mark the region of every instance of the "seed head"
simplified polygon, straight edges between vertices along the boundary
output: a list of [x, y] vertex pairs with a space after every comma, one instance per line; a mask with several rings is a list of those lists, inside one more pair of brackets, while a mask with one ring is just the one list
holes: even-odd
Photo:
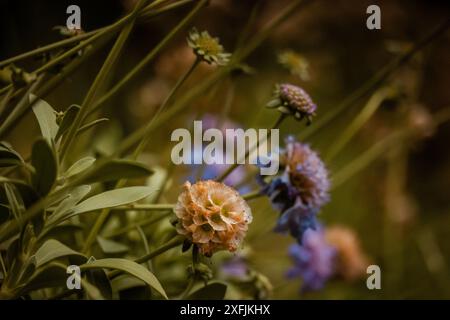
[[301, 88], [297, 86], [290, 84], [280, 84], [275, 87], [273, 98], [267, 105], [268, 108], [277, 108], [281, 112], [287, 114], [293, 115], [297, 120], [302, 120], [305, 116], [309, 124], [310, 124], [317, 108], [317, 107], [313, 102], [310, 96]]
[[200, 181], [192, 185], [188, 182], [185, 183], [184, 190], [180, 195], [174, 210], [179, 220], [177, 227], [178, 233], [184, 235], [193, 243], [197, 245], [201, 253], [207, 256], [211, 256], [215, 252], [221, 250], [235, 251], [239, 246], [244, 238], [248, 228], [248, 224], [252, 222], [252, 216], [250, 208], [237, 191], [221, 183], [210, 180]]

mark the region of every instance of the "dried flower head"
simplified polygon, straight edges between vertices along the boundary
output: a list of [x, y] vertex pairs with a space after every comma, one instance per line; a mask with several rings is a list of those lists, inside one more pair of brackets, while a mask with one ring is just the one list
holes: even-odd
[[367, 258], [360, 246], [359, 240], [354, 232], [348, 228], [340, 226], [334, 226], [326, 229], [325, 234], [325, 238], [330, 245], [336, 248], [337, 252], [337, 258], [336, 272], [348, 280], [354, 280], [366, 274], [366, 270], [369, 263]]
[[287, 69], [291, 72], [291, 74], [295, 75], [299, 77], [304, 81], [308, 81], [310, 78], [308, 70], [309, 65], [307, 60], [301, 55], [291, 50], [285, 50], [278, 55], [278, 62]]
[[306, 91], [299, 87], [291, 84], [278, 84], [275, 88], [272, 99], [267, 105], [268, 108], [277, 108], [281, 113], [293, 115], [297, 120], [307, 119], [308, 124], [310, 124], [317, 108], [317, 107], [313, 102], [311, 98]]
[[190, 241], [197, 245], [201, 253], [207, 256], [211, 256], [215, 252], [221, 250], [235, 251], [241, 243], [252, 220], [251, 210], [245, 201], [236, 190], [221, 183], [210, 180], [200, 181], [192, 185], [188, 182], [185, 183], [184, 190], [180, 195], [174, 210], [179, 220], [177, 231], [181, 234], [185, 235]]
[[303, 278], [302, 291], [320, 290], [324, 286], [326, 282], [334, 273], [334, 260], [336, 252], [335, 249], [326, 242], [323, 231], [319, 228], [318, 230], [308, 230], [304, 233], [303, 238], [302, 245], [294, 244], [289, 249], [289, 254], [295, 264], [287, 273], [287, 278], [299, 277]]
[[218, 38], [211, 37], [207, 31], [198, 32], [194, 27], [190, 32], [187, 41], [189, 45], [194, 51], [194, 52], [199, 59], [206, 62], [210, 64], [226, 65], [229, 61], [231, 54], [225, 52], [223, 47], [220, 43]]

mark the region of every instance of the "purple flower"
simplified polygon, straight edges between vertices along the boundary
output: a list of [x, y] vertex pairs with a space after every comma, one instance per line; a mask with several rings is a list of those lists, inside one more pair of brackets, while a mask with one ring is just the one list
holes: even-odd
[[277, 84], [275, 88], [273, 95], [272, 100], [268, 102], [266, 106], [269, 108], [277, 108], [277, 110], [284, 114], [289, 114], [294, 116], [298, 120], [302, 120], [305, 116], [309, 125], [315, 115], [317, 107], [307, 92], [301, 88], [297, 86], [290, 84]]
[[329, 196], [328, 192], [330, 185], [327, 171], [323, 163], [316, 153], [308, 145], [297, 142], [293, 137], [286, 138], [286, 148], [280, 153], [280, 165], [281, 175], [274, 178], [268, 182], [261, 180], [263, 184], [263, 192], [268, 195], [275, 209], [279, 210], [282, 213], [275, 229], [278, 232], [290, 232], [301, 244], [303, 232], [309, 228], [315, 229], [317, 224], [316, 221], [316, 216], [322, 206], [329, 201]]
[[326, 242], [322, 228], [318, 228], [318, 230], [306, 230], [303, 235], [302, 245], [294, 244], [289, 248], [289, 254], [295, 264], [287, 273], [287, 277], [290, 278], [301, 277], [303, 281], [301, 290], [304, 292], [318, 290], [324, 287], [325, 283], [334, 274], [334, 261], [336, 253], [335, 249]]
[[249, 270], [249, 269], [245, 260], [242, 256], [236, 255], [231, 259], [225, 262], [221, 265], [221, 272], [228, 277], [237, 278], [243, 278], [247, 276], [248, 276]]

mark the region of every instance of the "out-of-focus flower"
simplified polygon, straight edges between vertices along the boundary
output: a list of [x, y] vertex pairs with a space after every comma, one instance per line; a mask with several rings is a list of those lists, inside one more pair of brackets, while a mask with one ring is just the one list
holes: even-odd
[[226, 65], [229, 61], [231, 54], [225, 52], [223, 47], [220, 43], [218, 38], [211, 37], [207, 31], [198, 32], [194, 27], [189, 34], [187, 41], [189, 45], [200, 60], [204, 61], [210, 64]]
[[276, 209], [281, 211], [281, 215], [275, 230], [279, 232], [284, 232], [289, 231], [300, 243], [304, 231], [309, 228], [315, 229], [316, 225], [316, 215], [322, 206], [329, 201], [329, 196], [328, 192], [330, 185], [327, 171], [324, 164], [317, 154], [308, 145], [297, 142], [293, 137], [287, 137], [285, 150], [281, 152], [280, 159], [280, 167], [282, 174], [267, 183], [263, 181], [263, 192], [268, 195], [272, 203]]
[[269, 108], [277, 108], [280, 112], [285, 114], [289, 114], [293, 116], [298, 120], [307, 119], [307, 123], [310, 124], [317, 108], [316, 104], [314, 104], [311, 98], [308, 93], [301, 88], [297, 86], [290, 84], [276, 84], [272, 99], [266, 106]]
[[235, 278], [243, 278], [249, 275], [249, 269], [247, 264], [245, 260], [242, 256], [236, 255], [231, 259], [222, 263], [220, 270], [226, 277]]
[[304, 81], [308, 81], [310, 78], [309, 71], [308, 73], [309, 64], [307, 60], [301, 55], [291, 50], [285, 50], [278, 55], [278, 62], [287, 69], [291, 72], [291, 74], [295, 75], [299, 77]]
[[[226, 129], [235, 129], [240, 127], [238, 124], [228, 119], [222, 119], [216, 115], [212, 114], [206, 114], [201, 118], [204, 131], [212, 128], [220, 130], [223, 134], [225, 139], [224, 148], [228, 142], [230, 144], [234, 143], [234, 136], [226, 134]], [[186, 179], [192, 182], [200, 179], [203, 180], [215, 179], [228, 168], [228, 164], [214, 164], [207, 165], [196, 165], [194, 164], [190, 166], [191, 171], [189, 177]], [[223, 182], [228, 185], [236, 187], [241, 194], [250, 192], [250, 186], [243, 183], [246, 176], [247, 167], [243, 165], [238, 167], [230, 174], [226, 178]], [[193, 150], [194, 158], [196, 153], [202, 157], [204, 146], [194, 146]], [[222, 157], [225, 159], [226, 155], [219, 152], [218, 157]]]
[[409, 108], [407, 121], [408, 127], [413, 131], [414, 135], [418, 138], [425, 138], [429, 137], [433, 135], [435, 131], [435, 127], [433, 122], [433, 118], [426, 108], [421, 105], [415, 105]]
[[333, 226], [327, 228], [325, 231], [325, 237], [327, 242], [337, 250], [336, 273], [348, 280], [354, 280], [366, 274], [366, 269], [369, 264], [368, 259], [362, 250], [358, 239], [355, 233], [351, 229], [341, 226]]
[[289, 249], [289, 254], [295, 264], [287, 273], [288, 278], [300, 277], [303, 279], [302, 288], [303, 292], [307, 291], [318, 290], [324, 287], [327, 280], [333, 275], [334, 269], [334, 262], [336, 251], [333, 247], [328, 244], [325, 238], [324, 233], [319, 227], [318, 230], [306, 230], [303, 236], [302, 245], [294, 244]]
[[239, 246], [244, 238], [248, 228], [248, 224], [252, 222], [252, 216], [250, 208], [245, 201], [236, 190], [221, 183], [210, 180], [205, 181], [200, 181], [192, 185], [188, 182], [185, 183], [184, 190], [180, 195], [174, 210], [179, 222], [177, 225], [177, 231], [181, 234], [185, 235], [191, 242], [197, 245], [201, 253], [207, 256], [211, 256], [215, 252], [221, 250], [235, 251]]

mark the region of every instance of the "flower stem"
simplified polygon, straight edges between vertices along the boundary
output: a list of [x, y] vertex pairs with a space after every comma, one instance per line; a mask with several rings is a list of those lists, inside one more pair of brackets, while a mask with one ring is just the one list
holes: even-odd
[[171, 210], [173, 209], [175, 205], [173, 204], [135, 204], [133, 205], [126, 206], [122, 206], [111, 208], [111, 209], [115, 211], [160, 211]]
[[253, 191], [243, 195], [242, 196], [243, 199], [248, 201], [249, 200], [257, 199], [258, 198], [264, 196], [264, 194], [262, 194], [260, 190], [256, 190], [254, 191]]
[[133, 154], [133, 158], [136, 159], [142, 152], [145, 148], [149, 141], [151, 137], [150, 135], [153, 123], [158, 117], [162, 110], [164, 110], [169, 103], [175, 95], [178, 90], [193, 72], [200, 62], [201, 61], [197, 58], [190, 67], [181, 78], [179, 78], [177, 82], [163, 102], [160, 106], [151, 120], [147, 125], [146, 133], [139, 144], [136, 148]]
[[105, 238], [112, 238], [121, 235], [130, 231], [138, 227], [142, 227], [150, 225], [170, 216], [173, 213], [170, 211], [156, 217], [150, 217], [150, 218], [139, 221], [124, 227], [108, 234], [104, 235]]
[[271, 131], [278, 128], [284, 120], [286, 118], [286, 114], [280, 114], [279, 118], [277, 120], [271, 129], [266, 136], [259, 140], [258, 141], [257, 143], [247, 150], [244, 156], [244, 159], [239, 159], [236, 163], [232, 165], [224, 172], [217, 179], [217, 181], [222, 182], [228, 177], [228, 175], [232, 173], [240, 164], [241, 163], [246, 161], [251, 152], [255, 151], [258, 146], [263, 143], [271, 137]]
[[[137, 159], [137, 158], [144, 149], [147, 144], [149, 139], [152, 126], [154, 120], [159, 114], [161, 110], [165, 107], [175, 94], [184, 82], [192, 73], [199, 62], [197, 58], [189, 69], [177, 82], [165, 100], [159, 108], [156, 113], [148, 124], [146, 128], [147, 134], [144, 135], [140, 143], [135, 150], [133, 154], [133, 159]], [[90, 247], [95, 240], [102, 227], [104, 223], [108, 217], [111, 209], [106, 207], [101, 213], [97, 219], [86, 240], [85, 244], [83, 248], [83, 252], [87, 253]], [[126, 184], [126, 180], [124, 179], [118, 181], [115, 187], [116, 188], [122, 187]], [[172, 206], [170, 209], [174, 208]]]
[[[184, 240], [184, 237], [180, 236], [176, 236], [170, 241], [151, 252], [139, 258], [133, 261], [140, 264], [150, 260], [182, 244]], [[111, 278], [113, 278], [122, 273], [122, 271], [118, 270], [114, 270], [107, 275]]]
[[97, 110], [114, 96], [121, 90], [138, 74], [145, 69], [145, 68], [182, 28], [190, 22], [193, 18], [200, 10], [203, 7], [207, 4], [208, 0], [201, 0], [180, 23], [176, 26], [160, 41], [156, 47], [129, 72], [112, 88], [95, 103], [90, 111], [89, 115], [93, 114]]
[[305, 140], [317, 132], [323, 127], [350, 108], [354, 103], [380, 86], [384, 81], [388, 79], [391, 74], [408, 61], [418, 52], [431, 43], [442, 34], [450, 25], [450, 19], [447, 19], [446, 21], [438, 26], [428, 35], [419, 41], [409, 50], [404, 54], [395, 59], [382, 68], [372, 77], [335, 107], [329, 112], [315, 121], [314, 126], [310, 126], [307, 130], [303, 131], [298, 137], [301, 140]]
[[108, 56], [88, 92], [77, 115], [66, 136], [61, 147], [61, 158], [61, 163], [73, 143], [74, 138], [95, 98], [97, 93], [102, 87], [106, 78], [111, 72], [131, 32], [135, 22], [134, 18], [138, 13], [141, 8], [146, 2], [148, 0], [140, 0], [133, 11], [129, 16], [129, 17], [133, 18], [122, 30]]
[[330, 149], [324, 158], [326, 162], [329, 162], [346, 146], [353, 136], [357, 133], [376, 111], [382, 103], [383, 101], [396, 94], [395, 90], [390, 87], [386, 87], [376, 91], [371, 97], [364, 107], [349, 125], [345, 129], [331, 146]]

